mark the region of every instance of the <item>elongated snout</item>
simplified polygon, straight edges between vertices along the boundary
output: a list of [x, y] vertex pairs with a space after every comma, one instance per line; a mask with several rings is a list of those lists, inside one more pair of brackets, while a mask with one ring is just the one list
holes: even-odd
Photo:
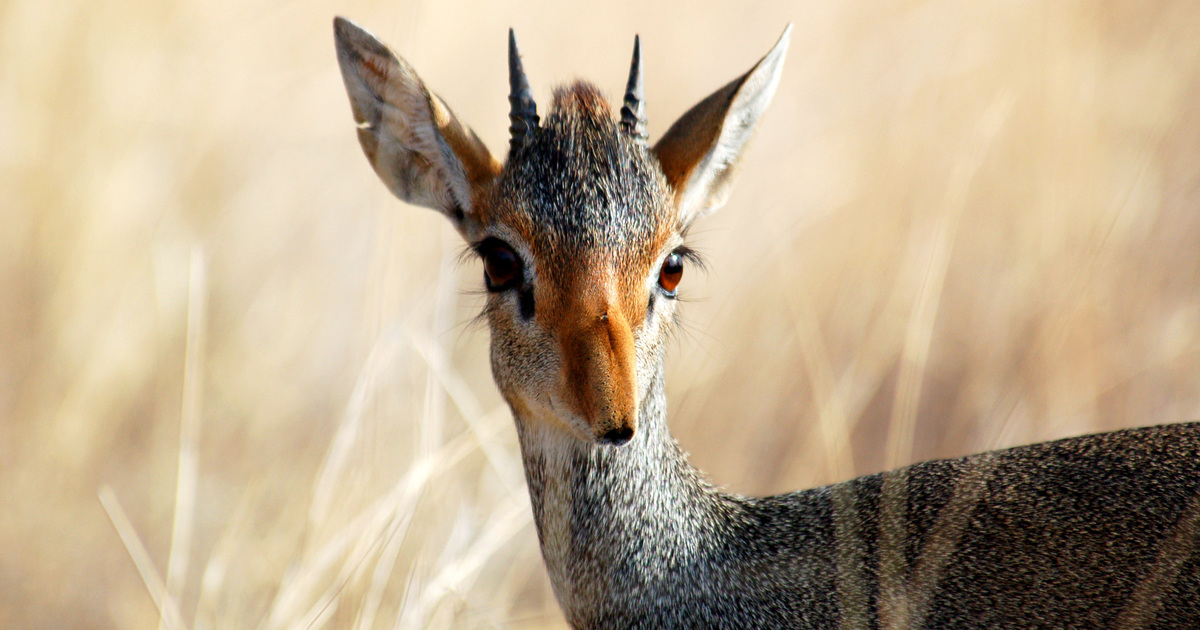
[[637, 424], [636, 369], [636, 352], [631, 327], [619, 308], [606, 306], [598, 314], [594, 312], [579, 320], [565, 331], [561, 340], [564, 362], [565, 397], [577, 415], [584, 419], [594, 439], [600, 442], [619, 445], [629, 442], [635, 433]]

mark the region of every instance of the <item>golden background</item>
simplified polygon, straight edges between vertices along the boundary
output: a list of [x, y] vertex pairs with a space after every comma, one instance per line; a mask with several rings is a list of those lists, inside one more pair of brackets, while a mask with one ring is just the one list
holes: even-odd
[[686, 108], [753, 65], [790, 21], [796, 25], [783, 77], [727, 208], [698, 225], [692, 244], [708, 257], [711, 272], [689, 269], [682, 283], [684, 328], [669, 355], [672, 430], [714, 481], [737, 493], [769, 493], [814, 486], [910, 462], [1119, 427], [1200, 419], [1200, 13], [1193, 2], [916, 2], [570, 3], [372, 2], [7, 0], [0, 4], [0, 628], [157, 628], [178, 628], [558, 627], [562, 622], [542, 568], [510, 419], [489, 379], [486, 330], [468, 324], [480, 306], [481, 272], [442, 217], [391, 199], [361, 156], [334, 55], [331, 19], [345, 14], [389, 42], [499, 155], [507, 143], [506, 28], [515, 27], [535, 94], [545, 109], [554, 82], [592, 78], [616, 101], [623, 90], [634, 32], [642, 35], [652, 140]]

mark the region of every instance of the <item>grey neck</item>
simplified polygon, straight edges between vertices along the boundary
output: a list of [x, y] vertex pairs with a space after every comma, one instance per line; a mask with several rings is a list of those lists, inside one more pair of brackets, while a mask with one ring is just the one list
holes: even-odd
[[618, 447], [587, 442], [541, 423], [517, 417], [518, 434], [540, 542], [557, 598], [571, 619], [589, 617], [596, 606], [626, 598], [632, 593], [656, 591], [713, 553], [712, 545], [720, 544], [722, 506], [730, 506], [732, 500], [709, 486], [690, 465], [667, 429], [662, 371], [657, 373], [640, 405], [637, 433], [629, 443]]

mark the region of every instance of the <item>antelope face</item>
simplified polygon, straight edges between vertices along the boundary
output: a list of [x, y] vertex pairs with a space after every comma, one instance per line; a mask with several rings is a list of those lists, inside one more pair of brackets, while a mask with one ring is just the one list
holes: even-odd
[[660, 369], [663, 341], [673, 319], [675, 294], [687, 252], [681, 235], [693, 220], [722, 206], [728, 194], [742, 153], [777, 84], [789, 33], [751, 70], [710, 95], [684, 114], [651, 150], [647, 143], [639, 43], [637, 39], [620, 122], [593, 85], [580, 83], [558, 90], [546, 122], [541, 124], [511, 30], [509, 36], [511, 148], [503, 168], [482, 143], [420, 79], [412, 68], [371, 34], [340, 17], [334, 23], [339, 60], [363, 150], [379, 177], [399, 199], [442, 211], [484, 261], [493, 377], [519, 421], [550, 425], [582, 439], [620, 445], [636, 436], [639, 406]]
[[484, 262], [493, 374], [502, 393], [521, 418], [558, 424], [580, 438], [621, 445], [635, 436], [639, 405], [661, 360], [663, 340], [670, 323], [682, 263], [677, 251], [682, 245], [675, 207], [660, 166], [643, 145], [620, 130], [607, 103], [591, 85], [577, 84], [557, 91], [551, 112], [534, 137], [512, 153], [480, 217], [483, 225], [472, 245]]

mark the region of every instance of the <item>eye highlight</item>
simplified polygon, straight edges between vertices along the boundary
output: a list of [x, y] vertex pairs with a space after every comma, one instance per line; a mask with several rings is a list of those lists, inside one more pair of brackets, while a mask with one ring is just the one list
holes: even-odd
[[485, 274], [485, 284], [488, 291], [493, 292], [505, 291], [520, 285], [524, 279], [523, 266], [520, 258], [507, 243], [495, 238], [487, 238], [475, 248], [483, 259]]
[[682, 278], [683, 272], [683, 255], [678, 252], [672, 252], [664, 261], [660, 269], [658, 284], [668, 296], [674, 297], [676, 293], [676, 289]]

